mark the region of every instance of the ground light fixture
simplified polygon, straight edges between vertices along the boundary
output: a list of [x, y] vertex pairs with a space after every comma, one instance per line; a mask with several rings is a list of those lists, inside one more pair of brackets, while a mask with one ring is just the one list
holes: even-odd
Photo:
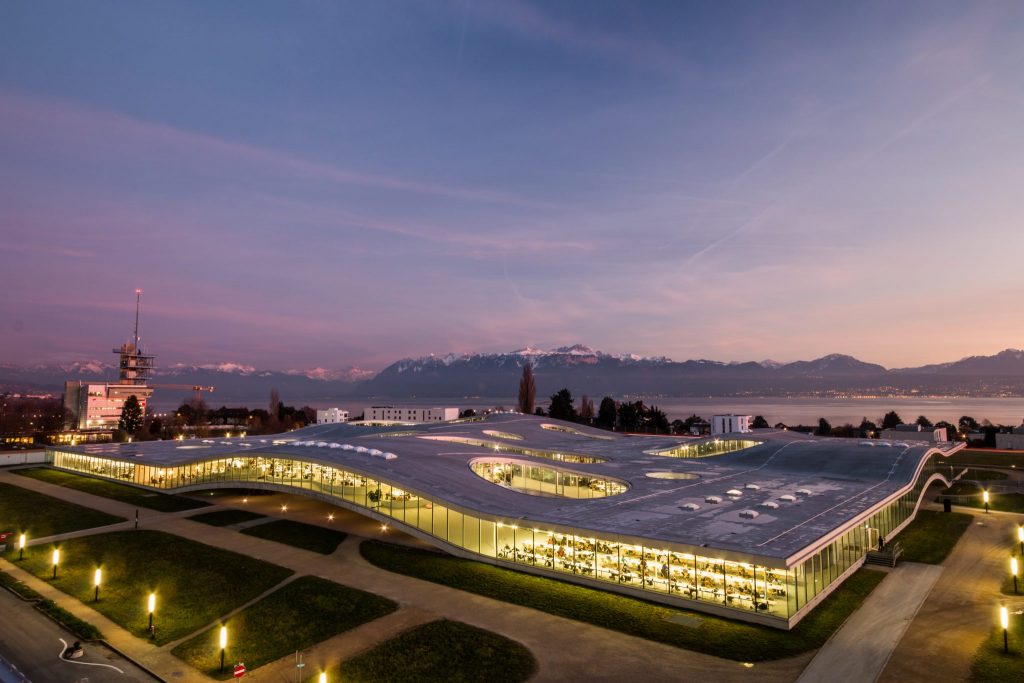
[[983, 499], [985, 511], [986, 514], [989, 513], [989, 505], [990, 499], [988, 490], [983, 490]]
[[154, 615], [156, 603], [156, 594], [151, 592], [148, 597], [147, 603], [148, 615], [148, 629], [152, 637], [155, 637], [154, 628]]
[[1008, 628], [1008, 609], [1004, 606], [1000, 606], [1000, 623], [1003, 631], [1004, 641], [1004, 653], [1008, 653], [1008, 638], [1007, 634]]
[[[26, 544], [27, 537], [25, 533], [21, 533], [19, 537], [19, 560], [23, 560], [24, 551]], [[1024, 547], [1024, 542], [1022, 542], [1022, 547]]]
[[318, 683], [327, 683], [327, 676], [326, 672], [321, 672], [319, 675], [318, 679]]
[[60, 550], [55, 547], [52, 553], [53, 577], [54, 581], [57, 577], [57, 568], [59, 563], [60, 557]]
[[224, 671], [225, 653], [227, 642], [227, 626], [221, 626], [219, 633], [220, 657], [220, 672]]
[[1013, 577], [1014, 589], [1014, 595], [1018, 594], [1018, 562], [1016, 557], [1011, 557], [1010, 561], [1010, 565], [1011, 573]]
[[98, 602], [99, 596], [99, 592], [102, 576], [102, 568], [96, 568], [94, 574], [94, 588], [95, 586], [94, 602]]

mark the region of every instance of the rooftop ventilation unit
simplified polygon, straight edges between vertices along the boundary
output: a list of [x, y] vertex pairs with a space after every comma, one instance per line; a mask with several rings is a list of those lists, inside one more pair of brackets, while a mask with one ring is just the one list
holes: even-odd
[[755, 484], [746, 484], [744, 488], [748, 490], [752, 490], [755, 491], [760, 489], [761, 488], [759, 485]]
[[737, 489], [731, 489], [726, 492], [726, 495], [736, 497], [738, 497], [742, 495], [742, 491], [741, 491]]
[[858, 444], [861, 446], [870, 447], [874, 447], [875, 445], [876, 444], [870, 441], [862, 441]]
[[807, 489], [798, 489], [796, 492], [797, 495], [804, 496], [809, 496], [813, 493], [809, 490]]
[[775, 509], [779, 508], [779, 504], [773, 501], [767, 501], [760, 503], [760, 507], [771, 509]]
[[740, 517], [749, 519], [753, 519], [758, 517], [760, 513], [756, 511], [752, 510], [743, 510], [739, 513]]
[[698, 504], [690, 502], [692, 503], [687, 503], [679, 507], [682, 509], [690, 511], [694, 511], [699, 510], [701, 506]]
[[713, 504], [717, 504], [722, 502], [722, 498], [718, 496], [712, 496], [705, 496], [705, 502]]
[[779, 495], [779, 500], [781, 500], [787, 502], [792, 502], [796, 500], [795, 496], [790, 494], [785, 494], [780, 496]]

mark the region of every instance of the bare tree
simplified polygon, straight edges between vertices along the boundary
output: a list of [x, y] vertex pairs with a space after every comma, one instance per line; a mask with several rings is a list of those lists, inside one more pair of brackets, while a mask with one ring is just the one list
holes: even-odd
[[578, 414], [579, 418], [585, 423], [590, 424], [594, 417], [594, 404], [592, 399], [585, 395], [582, 395], [580, 407]]
[[527, 363], [523, 368], [523, 373], [519, 384], [518, 405], [519, 412], [526, 414], [533, 414], [535, 407], [535, 398], [536, 390], [533, 372], [531, 363]]
[[271, 392], [268, 413], [269, 411], [269, 423], [276, 425], [279, 419], [279, 413], [281, 405], [281, 402], [278, 390], [276, 388], [272, 388]]

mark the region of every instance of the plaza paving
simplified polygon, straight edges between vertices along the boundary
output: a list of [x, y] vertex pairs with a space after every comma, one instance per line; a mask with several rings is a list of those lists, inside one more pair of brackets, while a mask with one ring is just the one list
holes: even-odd
[[[209, 501], [342, 530], [351, 534], [333, 555], [327, 556], [187, 520], [188, 515], [211, 511], [211, 507], [177, 514], [140, 510], [140, 527], [161, 530], [291, 568], [297, 575], [310, 574], [387, 597], [400, 603], [398, 612], [334, 637], [304, 651], [307, 671], [314, 672], [384, 641], [413, 626], [438, 618], [454, 619], [504, 635], [528, 647], [539, 663], [536, 681], [623, 680], [642, 674], [649, 681], [691, 680], [707, 677], [719, 681], [795, 681], [835, 680], [870, 680], [895, 681], [934, 680], [934, 671], [944, 671], [944, 680], [965, 680], [973, 653], [991, 626], [1011, 530], [1021, 516], [975, 513], [976, 521], [942, 568], [905, 565], [891, 574], [815, 658], [814, 653], [751, 666], [680, 649], [381, 570], [364, 561], [357, 550], [361, 538], [379, 538], [421, 546], [425, 543], [390, 529], [383, 532], [379, 523], [315, 500], [284, 494], [251, 496], [223, 494]], [[158, 648], [126, 632], [95, 611], [6, 562], [3, 568], [101, 629], [115, 647], [174, 681], [209, 681], [170, 654], [171, 644]], [[110, 513], [134, 518], [134, 506], [0, 471], [0, 480]], [[292, 680], [295, 658], [286, 657], [248, 674], [249, 681]], [[81, 535], [134, 525], [134, 519], [122, 525], [68, 535]], [[902, 595], [897, 606], [887, 596]], [[871, 628], [871, 624], [889, 624], [889, 628]], [[935, 585], [930, 592], [922, 582]]]

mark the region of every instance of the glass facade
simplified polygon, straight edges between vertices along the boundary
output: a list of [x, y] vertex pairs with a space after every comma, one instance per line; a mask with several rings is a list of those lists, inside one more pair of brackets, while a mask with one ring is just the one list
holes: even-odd
[[751, 555], [750, 562], [732, 561], [706, 554], [714, 550], [653, 541], [639, 545], [583, 529], [545, 529], [505, 521], [453, 506], [440, 499], [421, 494], [357, 471], [288, 457], [229, 457], [171, 467], [86, 455], [53, 448], [47, 452], [56, 467], [159, 489], [186, 487], [269, 484], [313, 493], [372, 513], [483, 558], [531, 567], [541, 571], [626, 587], [649, 594], [650, 599], [672, 602], [677, 599], [698, 610], [709, 604], [735, 612], [738, 618], [754, 613], [768, 618], [767, 622], [786, 628], [813, 601], [863, 558], [865, 553], [912, 516], [929, 476], [935, 472], [936, 454], [931, 457], [914, 487], [793, 567], [767, 566]]
[[710, 441], [703, 441], [693, 444], [683, 444], [667, 449], [649, 451], [650, 454], [668, 457], [685, 458], [700, 458], [720, 455], [759, 445], [761, 442], [749, 440], [725, 439], [715, 439]]
[[484, 460], [474, 460], [470, 465], [470, 469], [478, 476], [490, 482], [515, 491], [532, 495], [581, 499], [597, 498], [621, 494], [629, 489], [628, 484], [615, 480], [583, 474], [564, 471], [531, 463]]

